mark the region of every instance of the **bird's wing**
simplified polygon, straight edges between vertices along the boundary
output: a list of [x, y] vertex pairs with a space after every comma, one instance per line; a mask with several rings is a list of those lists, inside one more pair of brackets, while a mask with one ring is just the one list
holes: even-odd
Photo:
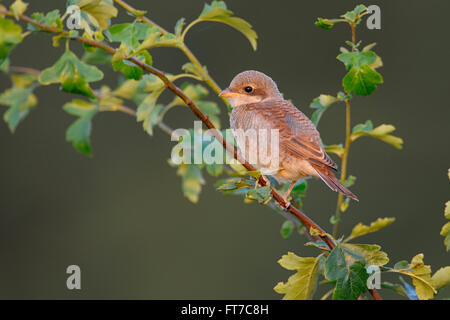
[[282, 148], [293, 155], [320, 165], [325, 165], [330, 168], [337, 169], [337, 165], [328, 155], [323, 148], [319, 132], [309, 118], [305, 115], [289, 102], [285, 100], [277, 100], [275, 101], [268, 101], [260, 104], [261, 113], [268, 121], [272, 122], [274, 127], [280, 129], [280, 144]]

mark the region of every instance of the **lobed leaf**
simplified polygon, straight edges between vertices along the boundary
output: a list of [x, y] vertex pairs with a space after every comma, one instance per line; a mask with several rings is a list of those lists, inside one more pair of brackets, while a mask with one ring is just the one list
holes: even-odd
[[[63, 25], [59, 10], [55, 8], [55, 10], [49, 12], [45, 14], [37, 12], [32, 14], [31, 17], [35, 20], [44, 25], [47, 26], [61, 30], [63, 29]], [[37, 31], [41, 30], [41, 28], [32, 24], [28, 24], [28, 30], [33, 31]]]
[[111, 18], [117, 17], [119, 11], [115, 8], [112, 0], [69, 0], [66, 6], [76, 5], [80, 8], [81, 14], [81, 19], [80, 23], [81, 29], [83, 29], [89, 37], [93, 36], [95, 32], [106, 30], [109, 27]]
[[408, 269], [391, 269], [392, 273], [393, 272], [399, 273], [407, 275], [412, 278], [413, 284], [415, 288], [417, 295], [420, 300], [425, 300], [432, 299], [436, 293], [436, 289], [432, 286], [431, 270], [430, 266], [424, 265], [423, 260], [424, 254], [419, 254], [412, 258], [412, 259]]
[[66, 132], [66, 139], [68, 142], [72, 142], [73, 147], [78, 151], [88, 156], [92, 154], [90, 141], [90, 137], [92, 128], [92, 118], [99, 112], [99, 107], [95, 104], [91, 103], [81, 100], [76, 99], [64, 105], [63, 108], [66, 112], [79, 118], [76, 121], [70, 125]]
[[333, 292], [333, 300], [341, 300], [356, 299], [363, 293], [367, 291], [366, 282], [367, 284], [368, 275], [363, 262], [359, 261], [355, 261], [347, 258], [342, 247], [339, 243], [330, 253], [324, 265], [324, 274], [327, 279], [331, 281], [336, 281], [336, 286]]
[[277, 293], [284, 294], [283, 300], [310, 300], [312, 297], [317, 286], [318, 273], [320, 256], [316, 258], [312, 257], [303, 258], [298, 256], [291, 252], [288, 252], [288, 254], [283, 256], [278, 262], [285, 269], [298, 271], [294, 275], [290, 276], [286, 283], [280, 282], [273, 288]]
[[0, 95], [0, 104], [4, 105], [9, 107], [4, 116], [4, 120], [8, 125], [11, 132], [14, 133], [18, 125], [29, 113], [31, 109], [37, 105], [37, 98], [33, 93], [34, 87], [21, 88], [19, 87], [14, 87], [7, 90]]
[[381, 266], [386, 265], [389, 261], [387, 254], [385, 252], [381, 251], [381, 247], [378, 245], [360, 244], [356, 244], [342, 243], [341, 245], [343, 250], [346, 255], [346, 260], [351, 264], [356, 261], [362, 261], [369, 265], [376, 265]]
[[378, 218], [377, 220], [373, 222], [368, 226], [361, 223], [361, 222], [356, 225], [353, 229], [351, 235], [344, 241], [348, 241], [357, 237], [371, 233], [375, 232], [389, 225], [395, 221], [395, 218]]
[[252, 46], [255, 51], [257, 48], [257, 33], [253, 30], [251, 25], [246, 21], [240, 18], [233, 16], [233, 12], [227, 9], [225, 2], [221, 1], [212, 1], [212, 4], [205, 4], [204, 8], [199, 17], [199, 18], [193, 22], [195, 23], [203, 21], [207, 21], [218, 22], [226, 24], [234, 28], [240, 32], [248, 39]]
[[81, 94], [94, 99], [95, 97], [89, 85], [90, 82], [95, 82], [101, 80], [103, 77], [103, 72], [98, 69], [97, 67], [86, 64], [80, 60], [78, 58], [75, 54], [68, 50], [67, 49], [57, 62], [53, 66], [43, 70], [39, 78], [39, 82], [44, 85], [49, 85], [51, 84], [60, 83], [62, 90], [73, 93]]
[[310, 105], [310, 108], [315, 109], [316, 109], [313, 114], [311, 118], [311, 121], [315, 124], [313, 125], [318, 126], [320, 119], [329, 106], [338, 101], [340, 101], [335, 97], [330, 95], [322, 94], [321, 95], [313, 100]]
[[403, 139], [389, 134], [394, 131], [395, 131], [395, 127], [392, 125], [383, 124], [375, 128], [374, 129], [372, 123], [369, 119], [365, 124], [360, 124], [355, 126], [352, 131], [351, 138], [353, 142], [361, 136], [370, 136], [378, 139], [393, 146], [398, 149], [402, 149]]
[[190, 201], [194, 203], [198, 203], [200, 193], [201, 193], [202, 186], [205, 182], [202, 176], [200, 168], [196, 165], [190, 164], [191, 165], [185, 164], [181, 164], [178, 168], [177, 175], [182, 176], [182, 190], [185, 197]]

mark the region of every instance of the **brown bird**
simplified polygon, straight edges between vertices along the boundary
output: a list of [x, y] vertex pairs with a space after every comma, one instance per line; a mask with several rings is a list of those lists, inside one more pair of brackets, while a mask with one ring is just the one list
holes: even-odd
[[[357, 197], [336, 178], [332, 171], [337, 169], [337, 165], [324, 150], [320, 135], [312, 121], [288, 101], [284, 100], [277, 87], [276, 83], [268, 76], [260, 72], [251, 70], [240, 73], [232, 80], [228, 88], [221, 92], [220, 96], [228, 98], [233, 109], [230, 118], [230, 124], [237, 143], [238, 148], [242, 156], [262, 172], [271, 175], [280, 183], [292, 183], [284, 196], [287, 202], [292, 190], [299, 179], [311, 176], [322, 179], [332, 190], [340, 192], [346, 196], [358, 201]], [[275, 170], [266, 163], [262, 163], [259, 158], [255, 161], [249, 161], [254, 155], [254, 147], [266, 143], [271, 144], [272, 138], [262, 141], [260, 136], [254, 137], [236, 134], [237, 131], [245, 132], [249, 130], [258, 131], [264, 130], [269, 131], [273, 129], [278, 129], [279, 144], [278, 148], [278, 164]], [[269, 152], [269, 157], [274, 155]], [[267, 149], [272, 150], [269, 145]]]

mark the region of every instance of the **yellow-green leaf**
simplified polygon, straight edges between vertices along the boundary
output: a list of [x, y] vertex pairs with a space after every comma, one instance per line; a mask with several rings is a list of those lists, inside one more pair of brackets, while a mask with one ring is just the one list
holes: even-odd
[[15, 18], [18, 20], [20, 15], [22, 15], [26, 10], [28, 6], [28, 4], [23, 2], [22, 0], [17, 0], [10, 6], [10, 10], [14, 13]]
[[290, 276], [287, 282], [280, 282], [273, 288], [277, 293], [284, 294], [283, 300], [311, 300], [317, 285], [318, 272], [319, 260], [320, 256], [316, 258], [312, 257], [303, 258], [298, 256], [291, 252], [288, 252], [288, 254], [283, 256], [278, 262], [283, 268], [290, 270], [294, 270], [298, 271], [294, 275]]
[[364, 261], [370, 265], [375, 265], [382, 266], [388, 263], [389, 259], [386, 253], [382, 251], [380, 246], [378, 245], [360, 244], [356, 244], [342, 243], [341, 246], [346, 254], [346, 259], [351, 260], [346, 262], [350, 265], [355, 261]]
[[341, 158], [344, 153], [344, 147], [341, 145], [333, 144], [335, 145], [329, 145], [325, 147], [325, 151], [328, 153], [333, 153], [339, 156]]
[[446, 218], [449, 219], [450, 219], [450, 201], [449, 201], [445, 204], [445, 208], [444, 213]]
[[347, 241], [363, 235], [375, 232], [389, 225], [395, 221], [395, 218], [379, 218], [374, 222], [373, 222], [368, 226], [361, 223], [361, 222], [356, 225], [353, 229], [351, 235], [345, 240]]
[[113, 5], [112, 1], [106, 0], [81, 0], [80, 2], [76, 3], [80, 8], [82, 12], [86, 13], [86, 18], [82, 17], [81, 26], [86, 32], [88, 34], [92, 36], [95, 31], [102, 31], [108, 28], [110, 19], [118, 16], [118, 11]]
[[59, 60], [51, 67], [43, 70], [39, 78], [39, 82], [44, 85], [48, 85], [58, 83], [60, 83], [63, 90], [69, 92], [82, 94], [91, 98], [95, 98], [95, 97], [89, 85], [90, 82], [95, 82], [101, 80], [103, 77], [103, 72], [96, 67], [83, 63], [75, 54], [68, 50], [66, 50]]
[[450, 221], [443, 226], [441, 230], [440, 235], [445, 237], [444, 241], [445, 247], [446, 245], [446, 250], [449, 251], [450, 249]]
[[193, 203], [197, 203], [199, 199], [199, 196], [201, 192], [202, 186], [205, 182], [202, 175], [200, 168], [196, 165], [181, 164], [178, 169], [177, 174], [182, 177], [182, 189], [185, 197]]
[[70, 114], [78, 117], [78, 119], [69, 126], [66, 132], [66, 139], [68, 142], [72, 142], [73, 147], [78, 151], [85, 154], [85, 155], [90, 156], [92, 152], [91, 151], [90, 137], [92, 128], [92, 119], [97, 112], [98, 114], [99, 108], [96, 104], [91, 103], [81, 100], [76, 99], [64, 105], [63, 108], [66, 112]]
[[0, 64], [2, 64], [7, 58], [9, 54], [15, 47], [17, 45], [22, 41], [22, 28], [11, 20], [0, 17]]
[[423, 254], [419, 254], [412, 258], [410, 265], [411, 272], [417, 277], [413, 277], [413, 285], [415, 286], [417, 295], [422, 300], [432, 299], [436, 291], [431, 284], [431, 267], [428, 265], [424, 265], [423, 259], [424, 255]]
[[252, 46], [255, 51], [257, 48], [257, 33], [253, 30], [251, 25], [246, 21], [240, 18], [233, 16], [233, 12], [227, 9], [225, 2], [221, 1], [214, 1], [210, 4], [205, 4], [204, 8], [199, 18], [192, 23], [191, 26], [198, 22], [205, 21], [220, 22], [228, 25], [234, 28], [239, 31], [248, 39]]
[[450, 285], [450, 265], [446, 267], [440, 268], [432, 277], [431, 282], [434, 288], [438, 290], [439, 289], [448, 285]]
[[365, 129], [369, 127], [366, 125], [370, 122], [370, 128], [371, 126], [371, 122], [369, 121], [364, 125], [359, 125], [355, 126], [351, 135], [352, 142], [362, 136], [370, 136], [376, 138], [385, 142], [393, 146], [398, 149], [402, 149], [403, 139], [389, 134], [394, 131], [395, 127], [392, 125], [383, 124], [371, 130]]
[[431, 267], [428, 265], [424, 265], [423, 260], [424, 254], [419, 254], [412, 258], [409, 268], [405, 269], [391, 269], [391, 273], [392, 272], [400, 273], [411, 277], [414, 286], [416, 290], [417, 295], [420, 300], [425, 300], [432, 299], [437, 292], [433, 285], [433, 281], [431, 277]]

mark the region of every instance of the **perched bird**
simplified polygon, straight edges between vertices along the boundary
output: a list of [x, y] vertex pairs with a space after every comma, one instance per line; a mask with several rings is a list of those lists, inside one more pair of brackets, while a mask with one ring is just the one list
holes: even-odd
[[[232, 107], [230, 122], [239, 150], [247, 161], [252, 158], [252, 146], [262, 143], [255, 137], [240, 136], [234, 133], [238, 130], [267, 130], [278, 129], [278, 168], [269, 174], [281, 183], [292, 183], [283, 198], [287, 201], [292, 190], [299, 179], [311, 176], [322, 179], [329, 188], [357, 201], [357, 197], [336, 178], [332, 170], [337, 170], [337, 165], [324, 150], [320, 135], [312, 121], [288, 101], [284, 100], [277, 87], [276, 83], [268, 76], [260, 72], [250, 70], [238, 74], [231, 82], [228, 88], [221, 92], [220, 96], [225, 97], [229, 100]], [[267, 164], [263, 164], [257, 160], [253, 165], [263, 172], [261, 169], [267, 169]]]

